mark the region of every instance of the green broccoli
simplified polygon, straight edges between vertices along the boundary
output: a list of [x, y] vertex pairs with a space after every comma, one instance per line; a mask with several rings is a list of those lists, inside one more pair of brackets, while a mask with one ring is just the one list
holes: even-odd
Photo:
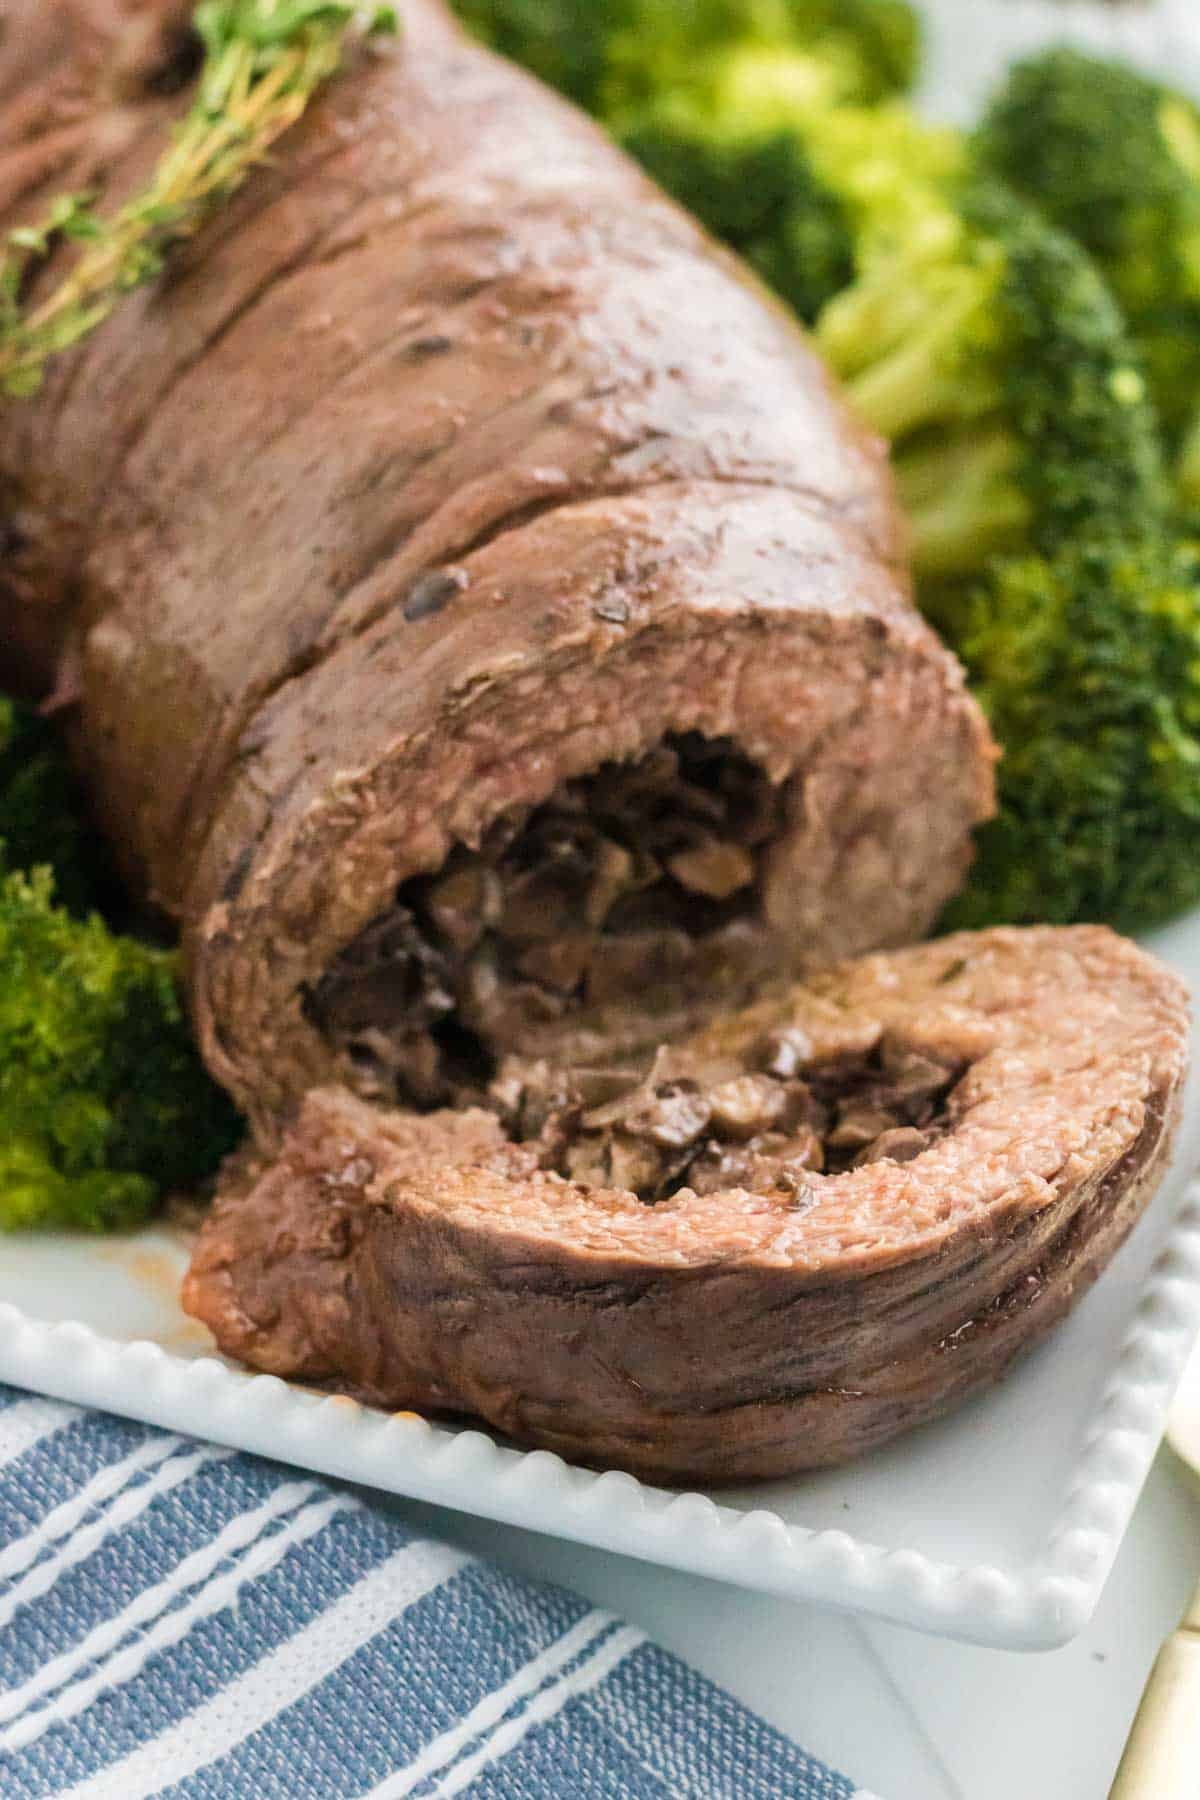
[[832, 133], [843, 135], [851, 120], [869, 121], [870, 148], [854, 178], [868, 184], [891, 172], [895, 160], [907, 173], [898, 190], [907, 198], [908, 164], [920, 171], [945, 159], [950, 135], [919, 127], [901, 105], [853, 106], [844, 103], [866, 85], [820, 36], [810, 15], [811, 43], [799, 48], [775, 36], [732, 38], [709, 50], [671, 60], [660, 55], [641, 95], [630, 79], [606, 117], [609, 128], [655, 179], [752, 264], [808, 324], [853, 277], [860, 246], [859, 195], [844, 181], [846, 157], [834, 155], [831, 169], [813, 151]]
[[[803, 175], [789, 189], [797, 213], [813, 195], [832, 196], [853, 254], [854, 280], [809, 302], [819, 344], [861, 413], [892, 441], [897, 480], [911, 518], [921, 603], [964, 659], [1007, 753], [999, 774], [999, 818], [981, 834], [979, 861], [955, 922], [1103, 917], [1140, 925], [1200, 896], [1200, 581], [1195, 557], [1170, 540], [1169, 492], [1155, 415], [1127, 325], [1102, 275], [1083, 248], [1001, 184], [980, 177], [965, 138], [920, 124], [905, 107], [792, 106], [775, 93], [751, 101], [744, 64], [736, 77], [741, 106], [725, 110], [714, 85], [711, 119], [752, 115], [804, 152]], [[655, 172], [692, 198], [664, 154]], [[720, 210], [711, 210], [713, 228], [737, 242]]]
[[586, 109], [595, 111], [607, 68], [607, 47], [615, 22], [627, 13], [626, 0], [453, 0], [455, 9], [469, 29], [499, 53], [525, 66], [547, 83]]
[[[941, 585], [975, 577], [995, 553], [1050, 549], [1102, 517], [1113, 531], [1141, 532], [1165, 517], [1169, 495], [1154, 412], [1125, 322], [1101, 275], [1082, 248], [1016, 197], [948, 161], [943, 169], [914, 177], [905, 205], [894, 198], [895, 171], [879, 202], [860, 201], [858, 278], [827, 305], [817, 322], [817, 341], [860, 413], [892, 442], [898, 486], [912, 521], [915, 566], [931, 608], [944, 624], [947, 600]], [[809, 133], [817, 171], [834, 183], [847, 147], [845, 114]], [[856, 163], [873, 122], [855, 119], [849, 145]]]
[[700, 62], [721, 58], [734, 47], [774, 59], [782, 79], [806, 94], [872, 100], [909, 88], [916, 74], [921, 42], [915, 12], [906, 0], [455, 0], [457, 12], [478, 36], [614, 127], [634, 109], [689, 84]]
[[968, 888], [949, 910], [950, 927], [1102, 918], [1128, 930], [1157, 923], [1200, 897], [1200, 567], [1194, 552], [1154, 533], [1132, 540], [1101, 531], [1073, 539], [1051, 555], [997, 559], [973, 595], [957, 646], [1005, 752], [999, 769], [999, 815], [978, 834], [978, 856]]
[[786, 0], [785, 8], [792, 36], [819, 56], [841, 57], [854, 74], [846, 95], [867, 103], [910, 91], [919, 73], [922, 45], [919, 17], [907, 0]]
[[998, 818], [982, 830], [970, 885], [948, 915], [952, 925], [1104, 918], [1126, 927], [1143, 927], [1200, 898], [1200, 566], [1194, 549], [1176, 541], [1155, 413], [1123, 313], [1087, 252], [1030, 205], [962, 161], [926, 161], [897, 200], [905, 164], [892, 157], [887, 178], [860, 178], [875, 120], [843, 116], [810, 122], [808, 140], [816, 169], [845, 193], [855, 218], [859, 274], [817, 321], [817, 338], [860, 410], [891, 439], [898, 482], [912, 519], [921, 604], [961, 656], [1002, 746]]
[[766, 94], [787, 108], [840, 101], [870, 104], [912, 86], [921, 50], [916, 15], [905, 0], [696, 0], [689, 6], [670, 0], [615, 0], [599, 10], [612, 22], [605, 47], [605, 67], [593, 108], [619, 135], [633, 112], [666, 96], [712, 91], [728, 112], [750, 104], [744, 123], [751, 126]]
[[970, 886], [948, 915], [954, 925], [1102, 917], [1127, 927], [1143, 926], [1200, 897], [1200, 568], [1194, 548], [1175, 541], [1157, 419], [1122, 310], [1087, 252], [1028, 203], [976, 171], [968, 151], [909, 142], [874, 114], [844, 109], [807, 121], [806, 140], [816, 172], [843, 195], [855, 230], [858, 274], [818, 317], [817, 339], [860, 410], [891, 439], [898, 482], [913, 524], [919, 599], [963, 660], [1005, 753], [999, 769], [999, 814], [982, 832]]
[[981, 159], [1087, 247], [1104, 272], [1130, 320], [1172, 451], [1181, 453], [1180, 483], [1191, 502], [1200, 501], [1200, 182], [1200, 108], [1127, 65], [1105, 62], [1070, 49], [1057, 49], [1016, 65], [989, 110], [978, 137]]
[[623, 135], [624, 144], [659, 183], [750, 264], [790, 304], [805, 323], [811, 324], [829, 300], [850, 282], [854, 271], [854, 245], [844, 205], [814, 172], [801, 139], [793, 131], [721, 131], [686, 100], [666, 100], [640, 114]]
[[79, 915], [106, 902], [112, 890], [105, 853], [96, 833], [87, 826], [77, 783], [53, 729], [32, 710], [0, 695], [0, 836], [10, 868], [27, 869], [44, 862], [55, 868], [56, 889], [62, 904]]
[[239, 1135], [238, 1116], [201, 1066], [179, 1001], [174, 954], [110, 932], [97, 915], [80, 922], [53, 903], [53, 876], [47, 868], [11, 873], [0, 878], [0, 1229], [64, 1225], [98, 1232], [139, 1222], [166, 1191], [193, 1185], [211, 1172]]

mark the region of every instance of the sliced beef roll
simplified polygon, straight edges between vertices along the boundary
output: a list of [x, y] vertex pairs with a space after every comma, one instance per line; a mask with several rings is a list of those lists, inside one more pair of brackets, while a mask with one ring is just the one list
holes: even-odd
[[997, 1374], [1066, 1312], [1122, 1242], [1166, 1164], [1186, 1058], [1187, 1004], [1179, 982], [1148, 956], [1101, 927], [988, 931], [844, 963], [661, 1052], [647, 1069], [560, 1069], [515, 1058], [498, 1073], [487, 1109], [386, 1113], [337, 1088], [310, 1093], [277, 1159], [232, 1181], [202, 1232], [185, 1288], [185, 1306], [212, 1328], [220, 1347], [258, 1368], [345, 1390], [380, 1405], [476, 1415], [519, 1442], [669, 1480], [737, 1481], [841, 1461], [941, 1411]]
[[[314, 1084], [339, 1082], [366, 1096], [419, 1108], [479, 1100], [506, 1057], [632, 1055], [748, 995], [769, 974], [920, 937], [965, 875], [972, 826], [990, 810], [992, 745], [956, 664], [911, 608], [882, 448], [848, 419], [816, 358], [783, 312], [580, 115], [463, 36], [433, 0], [405, 0], [397, 44], [361, 52], [209, 229], [52, 370], [40, 394], [0, 410], [0, 590], [6, 670], [69, 719], [82, 771], [132, 882], [182, 925], [193, 1014], [208, 1062], [269, 1141]], [[96, 0], [84, 10], [9, 0], [0, 52], [0, 226], [38, 218], [56, 192], [88, 186], [113, 205], [143, 182], [185, 97], [178, 6]], [[63, 272], [69, 245], [34, 276], [34, 296]]]

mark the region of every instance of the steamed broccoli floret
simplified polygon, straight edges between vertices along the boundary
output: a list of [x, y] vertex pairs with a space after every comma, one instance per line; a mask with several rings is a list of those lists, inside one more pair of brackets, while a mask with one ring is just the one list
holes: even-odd
[[1088, 253], [1002, 185], [979, 177], [963, 138], [922, 126], [903, 107], [807, 109], [794, 123], [819, 182], [840, 200], [855, 248], [856, 276], [817, 316], [816, 337], [861, 412], [892, 441], [897, 478], [914, 527], [919, 598], [965, 661], [1006, 755], [999, 768], [999, 817], [981, 833], [979, 863], [952, 917], [954, 923], [1105, 917], [1130, 926], [1161, 917], [1200, 896], [1200, 573], [1195, 553], [1171, 541], [1168, 488], [1153, 407], [1121, 309]]
[[766, 100], [788, 108], [838, 101], [872, 103], [907, 88], [915, 77], [919, 53], [919, 35], [915, 15], [904, 0], [703, 0], [687, 6], [673, 0], [628, 0], [603, 8], [615, 22], [606, 48], [607, 67], [598, 93], [596, 111], [619, 130], [631, 110], [666, 95], [717, 89], [721, 100], [741, 112], [748, 128], [764, 121], [754, 115]]
[[674, 83], [652, 101], [622, 109], [611, 123], [616, 135], [660, 183], [729, 245], [740, 252], [808, 323], [851, 280], [863, 253], [867, 214], [901, 237], [924, 205], [924, 184], [942, 181], [963, 159], [959, 136], [923, 127], [899, 103], [867, 108], [834, 103], [837, 90], [828, 62], [772, 45], [745, 42], [726, 46], [718, 54], [691, 60]]
[[71, 911], [80, 914], [101, 903], [107, 891], [106, 861], [96, 836], [83, 821], [80, 791], [52, 727], [25, 706], [0, 696], [0, 836], [10, 868], [27, 869], [44, 862], [54, 866], [59, 901]]
[[920, 45], [916, 16], [906, 0], [455, 0], [457, 11], [477, 35], [613, 126], [631, 111], [689, 84], [699, 63], [739, 48], [776, 57], [782, 78], [809, 97], [874, 99], [907, 88], [915, 77]]
[[951, 910], [951, 924], [1102, 918], [1140, 927], [1200, 898], [1200, 569], [1194, 549], [1175, 542], [1155, 414], [1123, 314], [1088, 253], [1026, 202], [976, 175], [968, 160], [905, 175], [902, 162], [865, 182], [860, 140], [877, 129], [872, 119], [841, 117], [828, 129], [813, 119], [809, 140], [816, 168], [836, 184], [841, 153], [857, 231], [859, 275], [818, 319], [817, 337], [862, 412], [892, 439], [897, 478], [914, 525], [919, 598], [964, 661], [1001, 745], [998, 818], [979, 833], [979, 857], [966, 892]]
[[547, 83], [588, 110], [594, 110], [607, 67], [607, 47], [616, 19], [628, 10], [621, 0], [540, 0], [452, 0], [463, 22], [482, 40], [503, 55], [525, 66]]
[[853, 242], [845, 209], [835, 194], [816, 176], [799, 136], [787, 130], [725, 133], [683, 101], [650, 108], [625, 132], [624, 144], [660, 184], [742, 257], [810, 324], [829, 300], [851, 280], [854, 268]]
[[0, 697], [0, 1230], [43, 1224], [101, 1230], [138, 1221], [168, 1188], [187, 1185], [210, 1172], [238, 1135], [237, 1116], [199, 1063], [183, 1017], [171, 954], [112, 932], [90, 908], [111, 893], [107, 863], [81, 812], [77, 787], [52, 729], [27, 708]]
[[1005, 752], [999, 771], [999, 815], [978, 834], [978, 857], [969, 886], [949, 912], [951, 926], [1101, 918], [1130, 929], [1145, 927], [1200, 899], [1200, 571], [1195, 554], [1156, 533], [1133, 541], [1100, 531], [1068, 542], [1051, 556], [998, 559], [972, 596], [957, 645]]
[[1131, 68], [1061, 48], [1017, 65], [991, 106], [979, 135], [980, 153], [986, 162], [1088, 248], [1102, 268], [1130, 320], [1172, 448], [1183, 446], [1182, 480], [1193, 499], [1200, 499], [1200, 433], [1195, 424], [1200, 407], [1200, 108]]
[[852, 64], [855, 75], [850, 91], [857, 100], [872, 101], [911, 90], [919, 71], [922, 44], [918, 16], [907, 0], [785, 0], [785, 10], [795, 37], [818, 53], [837, 54], [837, 45], [845, 46], [841, 53]]
[[96, 915], [81, 922], [53, 904], [53, 876], [45, 867], [27, 875], [13, 871], [0, 879], [0, 1229], [47, 1225], [103, 1230], [138, 1223], [166, 1191], [193, 1184], [211, 1172], [238, 1137], [238, 1120], [227, 1098], [214, 1086], [197, 1059], [180, 1003], [172, 954], [111, 933]]
[[[1080, 246], [999, 186], [978, 182], [966, 165], [937, 179], [914, 179], [903, 214], [887, 193], [878, 225], [869, 206], [858, 236], [860, 275], [821, 313], [817, 340], [859, 411], [891, 440], [901, 495], [911, 511], [917, 572], [929, 583], [973, 576], [997, 551], [1049, 548], [1101, 516], [1112, 529], [1140, 532], [1163, 517], [1168, 497], [1155, 418], [1125, 322], [1100, 273]], [[837, 169], [813, 147], [817, 167], [833, 182]]]

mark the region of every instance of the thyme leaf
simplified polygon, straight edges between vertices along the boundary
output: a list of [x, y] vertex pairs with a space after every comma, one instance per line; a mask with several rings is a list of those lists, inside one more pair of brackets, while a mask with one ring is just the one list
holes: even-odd
[[[239, 187], [280, 136], [300, 118], [313, 94], [338, 71], [349, 36], [395, 32], [397, 23], [394, 7], [348, 0], [200, 0], [192, 22], [205, 54], [191, 107], [176, 129], [146, 188], [109, 217], [95, 211], [95, 196], [85, 193], [58, 196], [41, 222], [9, 231], [0, 258], [0, 392], [18, 398], [37, 392], [50, 359], [80, 341], [113, 312], [125, 294], [157, 278], [172, 246], [193, 235]], [[63, 239], [80, 242], [82, 252], [56, 289], [27, 310], [21, 301], [29, 273]]]

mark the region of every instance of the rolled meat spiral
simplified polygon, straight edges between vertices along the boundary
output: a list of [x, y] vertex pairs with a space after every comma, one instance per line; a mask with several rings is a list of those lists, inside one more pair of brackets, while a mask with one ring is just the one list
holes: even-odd
[[[312, 1086], [336, 1078], [370, 1096], [424, 1105], [469, 1096], [505, 1054], [643, 1047], [748, 994], [764, 976], [920, 936], [963, 878], [972, 826], [990, 810], [992, 745], [956, 664], [911, 608], [882, 448], [849, 421], [818, 362], [784, 313], [583, 118], [465, 37], [432, 0], [406, 0], [397, 45], [360, 53], [211, 227], [52, 370], [41, 394], [0, 411], [0, 485], [6, 666], [67, 716], [93, 800], [132, 881], [182, 926], [192, 1011], [207, 1062], [269, 1141]], [[181, 51], [175, 8], [10, 0], [0, 52], [0, 217], [6, 228], [41, 214], [53, 193], [88, 185], [113, 203], [138, 188], [162, 148]], [[514, 921], [530, 879], [566, 882], [569, 952], [548, 952]], [[750, 794], [762, 823], [751, 843], [737, 835], [735, 794]], [[430, 883], [442, 869], [456, 877], [454, 908]]]
[[580, 1113], [578, 1088], [554, 1096], [549, 1130], [515, 1143], [492, 1112], [384, 1113], [335, 1088], [309, 1095], [276, 1161], [230, 1182], [200, 1235], [183, 1298], [226, 1348], [259, 1368], [347, 1390], [372, 1403], [478, 1415], [519, 1442], [673, 1481], [739, 1482], [842, 1461], [942, 1412], [990, 1380], [1066, 1314], [1121, 1244], [1161, 1177], [1171, 1149], [1187, 1055], [1188, 1009], [1181, 982], [1142, 951], [1101, 927], [970, 932], [836, 966], [672, 1046], [640, 1089]]

